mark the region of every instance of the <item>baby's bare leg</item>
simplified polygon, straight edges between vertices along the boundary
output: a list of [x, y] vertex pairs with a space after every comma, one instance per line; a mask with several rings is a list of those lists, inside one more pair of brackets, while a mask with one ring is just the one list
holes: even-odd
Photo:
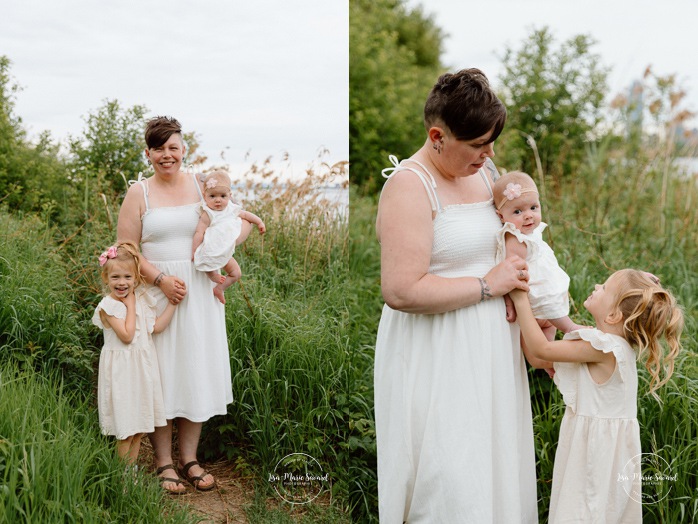
[[582, 326], [575, 323], [568, 316], [555, 319], [550, 319], [549, 323], [551, 323], [558, 329], [565, 333], [576, 330], [584, 328], [586, 326]]
[[549, 320], [545, 319], [536, 319], [539, 326], [545, 335], [547, 340], [551, 341], [555, 340], [556, 333], [557, 329]]
[[227, 274], [226, 276], [221, 279], [217, 286], [214, 287], [213, 292], [216, 297], [224, 305], [225, 303], [224, 291], [234, 283], [238, 281], [241, 277], [241, 270], [239, 265], [234, 258], [230, 258], [228, 262], [223, 268]]
[[212, 271], [207, 271], [206, 273], [208, 278], [213, 282], [217, 284], [224, 282], [225, 278], [225, 276], [221, 274], [218, 270], [214, 270]]

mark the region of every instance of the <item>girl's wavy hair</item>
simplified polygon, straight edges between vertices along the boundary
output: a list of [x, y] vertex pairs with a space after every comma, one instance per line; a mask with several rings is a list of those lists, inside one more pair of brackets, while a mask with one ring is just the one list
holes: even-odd
[[114, 261], [129, 263], [133, 264], [136, 287], [144, 282], [140, 270], [140, 253], [138, 247], [134, 244], [130, 242], [121, 242], [116, 244], [117, 253], [115, 258], [109, 258], [102, 267], [101, 273], [101, 277], [104, 284], [108, 286], [108, 271], [110, 264]]
[[[641, 271], [630, 269], [625, 269], [617, 272], [619, 280], [618, 285], [619, 292], [613, 307], [623, 314], [623, 328], [624, 336], [629, 343], [638, 349], [640, 357], [646, 355], [645, 365], [650, 375], [650, 393], [658, 398], [655, 391], [669, 380], [674, 370], [674, 362], [681, 347], [680, 338], [684, 325], [684, 316], [682, 310], [671, 293], [662, 287], [657, 279]], [[660, 338], [666, 339], [667, 348], [661, 343]]]

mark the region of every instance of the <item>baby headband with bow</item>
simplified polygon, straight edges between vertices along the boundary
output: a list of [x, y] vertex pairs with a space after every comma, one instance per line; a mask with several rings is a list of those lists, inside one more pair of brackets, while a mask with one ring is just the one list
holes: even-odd
[[528, 188], [522, 189], [521, 185], [517, 183], [513, 183], [509, 182], [503, 192], [504, 197], [499, 203], [495, 209], [500, 210], [507, 201], [513, 200], [521, 196], [522, 194], [531, 192], [538, 193], [536, 189], [532, 188]]
[[113, 259], [117, 257], [117, 246], [111, 246], [99, 256], [99, 262], [100, 266], [104, 266], [108, 259]]
[[215, 178], [210, 178], [206, 183], [206, 188], [208, 189], [212, 189], [218, 186], [218, 180]]

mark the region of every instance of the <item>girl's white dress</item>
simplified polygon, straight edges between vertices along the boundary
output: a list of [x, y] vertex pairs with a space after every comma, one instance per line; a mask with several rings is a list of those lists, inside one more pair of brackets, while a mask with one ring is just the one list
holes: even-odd
[[595, 349], [607, 353], [612, 352], [616, 359], [616, 367], [611, 377], [601, 385], [592, 379], [586, 363], [555, 363], [554, 380], [563, 396], [566, 410], [561, 426], [554, 466], [549, 518], [551, 524], [592, 522], [605, 523], [642, 523], [640, 468], [640, 433], [637, 418], [637, 383], [636, 354], [624, 338], [594, 329], [582, 329], [565, 334], [565, 339], [588, 341]]
[[543, 222], [530, 234], [525, 234], [518, 230], [513, 224], [506, 222], [497, 233], [497, 262], [500, 262], [506, 258], [505, 240], [506, 232], [514, 235], [518, 240], [526, 245], [527, 251], [526, 260], [528, 264], [529, 278], [529, 298], [534, 317], [541, 319], [555, 319], [569, 316], [569, 304], [568, 291], [570, 278], [559, 265], [552, 249], [543, 239], [542, 234], [548, 224]]
[[[193, 236], [199, 221], [199, 214], [203, 199], [199, 185], [193, 177], [201, 202], [178, 206], [151, 208], [149, 204], [147, 180], [141, 181], [144, 191], [146, 210], [142, 218], [141, 250], [146, 259], [167, 275], [174, 275], [185, 281], [187, 288], [187, 295], [177, 307], [172, 320], [166, 329], [153, 337], [158, 357], [167, 419], [181, 417], [194, 422], [204, 422], [213, 416], [227, 413], [227, 405], [233, 401], [230, 363], [226, 331], [224, 306], [214, 296], [212, 290], [214, 285], [203, 272], [195, 270], [191, 257]], [[158, 303], [158, 312], [163, 311], [167, 304], [167, 298], [159, 288], [152, 288]]]
[[98, 408], [100, 425], [103, 433], [107, 435], [113, 435], [120, 440], [139, 433], [152, 433], [155, 427], [166, 425], [163, 400], [157, 356], [151, 336], [156, 318], [156, 300], [140, 286], [135, 290], [136, 302], [136, 325], [135, 334], [130, 344], [124, 344], [112, 328], [104, 325], [100, 317], [100, 311], [104, 311], [107, 315], [122, 319], [126, 319], [127, 309], [124, 303], [109, 296], [104, 297], [98, 305], [91, 321], [104, 331], [104, 345], [100, 354], [98, 382]]
[[212, 271], [217, 270], [225, 266], [234, 253], [236, 240], [242, 231], [242, 221], [239, 215], [242, 207], [229, 201], [225, 209], [219, 211], [213, 210], [204, 204], [201, 209], [210, 216], [210, 223], [205, 232], [203, 241], [197, 248], [194, 255], [194, 264], [196, 269], [200, 271]]
[[[377, 335], [375, 362], [375, 410], [378, 457], [379, 514], [381, 523], [538, 523], [532, 420], [526, 367], [520, 347], [520, 332], [517, 324], [507, 323], [504, 300], [499, 297], [443, 314], [409, 314], [384, 306]], [[440, 204], [434, 179], [421, 164], [406, 159], [395, 170], [412, 170], [423, 182], [436, 213], [433, 223], [434, 236], [429, 272], [444, 277], [482, 277], [495, 265], [496, 233], [500, 226], [492, 200], [444, 207]], [[487, 176], [481, 171], [483, 182], [491, 190]], [[486, 167], [496, 172], [492, 163]]]

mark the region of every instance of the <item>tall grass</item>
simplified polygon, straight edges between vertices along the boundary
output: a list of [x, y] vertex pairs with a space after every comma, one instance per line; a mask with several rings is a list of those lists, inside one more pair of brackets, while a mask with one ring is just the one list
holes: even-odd
[[178, 523], [193, 522], [186, 512], [165, 499], [155, 479], [150, 476], [125, 474], [123, 463], [115, 457], [113, 443], [99, 434], [96, 415], [82, 397], [64, 386], [54, 373], [42, 376], [29, 369], [21, 370], [14, 363], [0, 363], [0, 521], [9, 523], [90, 522], [108, 523], [127, 522], [161, 522]]
[[11, 358], [26, 368], [41, 371], [59, 369], [63, 374], [63, 379], [71, 386], [86, 390], [92, 379], [92, 366], [95, 353], [93, 349], [85, 346], [88, 330], [79, 313], [79, 309], [67, 283], [65, 262], [56, 251], [53, 241], [54, 231], [41, 218], [29, 215], [16, 217], [0, 211], [0, 323], [0, 362]]
[[[561, 265], [571, 277], [571, 317], [579, 323], [593, 325], [593, 319], [581, 306], [595, 284], [603, 282], [616, 269], [634, 267], [653, 272], [676, 296], [686, 313], [686, 326], [682, 339], [683, 347], [672, 380], [659, 391], [660, 403], [647, 393], [648, 375], [642, 364], [638, 363], [640, 382], [638, 414], [643, 452], [654, 452], [669, 463], [677, 477], [667, 497], [660, 502], [643, 506], [643, 521], [651, 523], [694, 522], [698, 520], [698, 485], [696, 479], [698, 468], [698, 354], [697, 333], [698, 273], [695, 263], [698, 253], [698, 210], [691, 203], [698, 197], [695, 181], [664, 176], [664, 165], [651, 158], [623, 158], [622, 153], [608, 149], [603, 146], [589, 151], [586, 167], [569, 179], [544, 178], [547, 200], [543, 202], [543, 220], [550, 225], [545, 238], [554, 249]], [[352, 193], [352, 213], [350, 259], [350, 277], [358, 294], [363, 290], [374, 294], [374, 299], [363, 300], [354, 316], [362, 319], [360, 340], [375, 338], [379, 314], [374, 300], [379, 294], [379, 254], [372, 227], [376, 209], [375, 201]], [[553, 463], [564, 405], [556, 387], [544, 372], [531, 370], [529, 374], [537, 461], [538, 501], [541, 522], [547, 522]], [[362, 280], [354, 276], [361, 268], [366, 276]], [[371, 511], [375, 512], [375, 497], [370, 497]], [[367, 392], [367, 402], [372, 396], [372, 389]]]

